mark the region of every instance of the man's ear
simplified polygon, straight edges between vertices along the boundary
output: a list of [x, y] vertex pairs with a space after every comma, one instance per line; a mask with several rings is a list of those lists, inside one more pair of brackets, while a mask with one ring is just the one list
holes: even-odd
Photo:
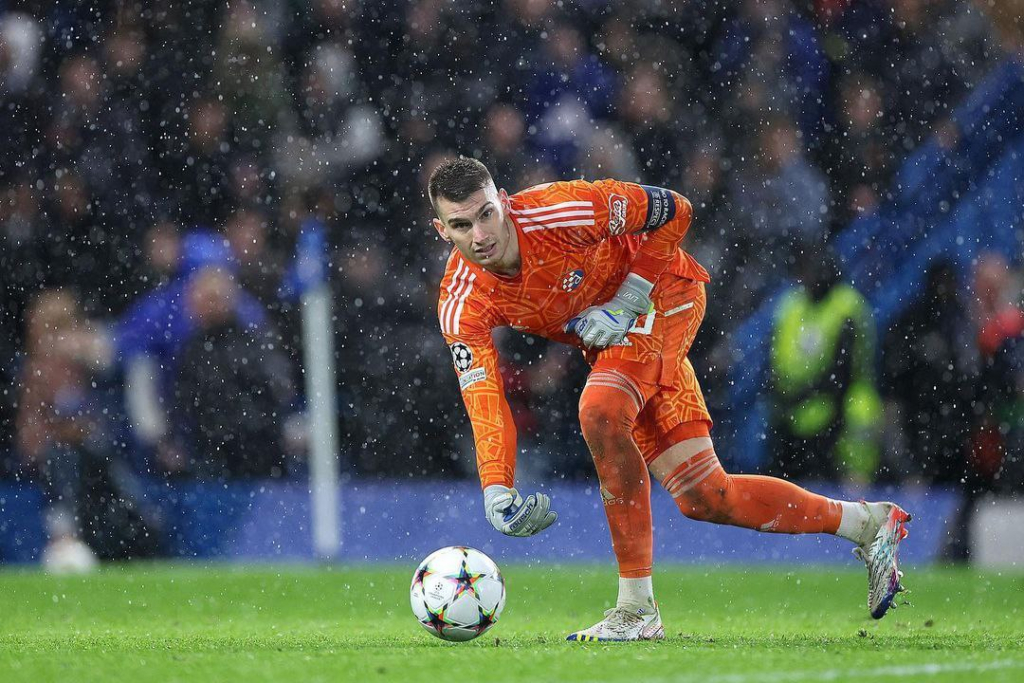
[[442, 239], [446, 242], [450, 243], [451, 239], [447, 236], [444, 224], [437, 218], [432, 219], [432, 223], [438, 233]]
[[511, 210], [511, 206], [509, 196], [505, 189], [500, 189], [498, 193], [499, 200], [503, 208], [505, 214], [508, 214]]

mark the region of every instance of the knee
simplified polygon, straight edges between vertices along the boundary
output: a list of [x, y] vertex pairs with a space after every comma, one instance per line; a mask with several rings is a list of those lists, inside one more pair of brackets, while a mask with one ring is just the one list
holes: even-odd
[[731, 483], [729, 476], [719, 467], [713, 474], [684, 491], [678, 493], [674, 496], [678, 507], [685, 516], [691, 519], [716, 523], [728, 523], [731, 519], [732, 503], [730, 499]]
[[632, 421], [627, 410], [618, 402], [606, 400], [593, 400], [585, 391], [579, 406], [579, 416], [581, 428], [584, 438], [596, 456], [604, 450], [602, 446], [615, 444], [632, 438]]

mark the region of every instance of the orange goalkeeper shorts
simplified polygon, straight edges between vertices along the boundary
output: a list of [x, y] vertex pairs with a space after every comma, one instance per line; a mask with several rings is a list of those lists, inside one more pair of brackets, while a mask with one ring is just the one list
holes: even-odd
[[627, 337], [628, 344], [586, 354], [594, 370], [614, 370], [631, 379], [644, 402], [634, 430], [634, 439], [648, 465], [669, 447], [686, 439], [710, 435], [712, 421], [693, 367], [687, 356], [706, 312], [706, 293], [704, 283], [665, 273], [653, 297], [655, 312], [641, 317]]

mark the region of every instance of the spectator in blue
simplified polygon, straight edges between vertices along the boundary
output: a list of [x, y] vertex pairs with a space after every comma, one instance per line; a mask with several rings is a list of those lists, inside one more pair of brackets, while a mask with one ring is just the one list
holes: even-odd
[[72, 292], [47, 288], [34, 297], [26, 317], [26, 351], [20, 373], [16, 441], [24, 475], [42, 485], [48, 541], [41, 558], [45, 569], [60, 573], [87, 571], [95, 566], [97, 558], [122, 559], [153, 555], [157, 550], [157, 520], [143, 507], [134, 493], [138, 488], [110, 434], [95, 381], [91, 381], [105, 364], [108, 353], [103, 336], [95, 333]]
[[824, 174], [809, 161], [803, 150], [799, 133], [790, 121], [783, 117], [770, 119], [760, 130], [757, 141], [758, 152], [756, 161], [737, 172], [733, 196], [739, 211], [763, 246], [776, 246], [770, 242], [777, 241], [787, 244], [798, 242], [817, 241], [825, 230], [830, 200], [828, 185]]
[[682, 181], [680, 174], [685, 165], [683, 161], [684, 147], [692, 144], [693, 138], [675, 107], [672, 95], [673, 88], [658, 69], [645, 65], [638, 65], [627, 72], [618, 107], [618, 112], [632, 138], [632, 154], [642, 167], [642, 172], [634, 171], [634, 175], [644, 178], [644, 182], [658, 183], [666, 187], [678, 187]]
[[749, 297], [756, 301], [766, 292], [778, 286], [793, 269], [800, 245], [820, 243], [827, 226], [830, 196], [826, 178], [807, 158], [802, 147], [798, 131], [792, 122], [782, 116], [768, 121], [758, 132], [752, 152], [756, 158], [733, 175], [731, 186], [737, 240], [747, 257], [741, 273], [742, 284], [747, 290], [739, 297], [740, 307], [747, 307], [744, 298]]
[[715, 48], [717, 81], [716, 88], [728, 92], [733, 86], [758, 84], [764, 87], [773, 107], [793, 111], [799, 127], [809, 145], [814, 144], [828, 118], [825, 104], [829, 78], [829, 66], [814, 26], [794, 8], [778, 0], [746, 0], [742, 5], [739, 15], [729, 26], [724, 36]]
[[263, 330], [243, 325], [236, 301], [243, 293], [235, 276], [223, 268], [204, 268], [192, 278], [187, 295], [189, 318], [195, 329], [176, 359], [172, 407], [173, 449], [161, 455], [174, 455], [173, 459], [160, 462], [169, 473], [193, 476], [205, 481], [252, 477], [283, 477], [288, 470], [285, 438], [290, 425], [296, 393], [291, 378], [291, 363], [279, 346]]
[[953, 264], [940, 260], [929, 268], [923, 293], [888, 330], [884, 339], [883, 369], [884, 388], [892, 409], [898, 413], [897, 423], [903, 438], [894, 441], [905, 444], [905, 451], [892, 458], [895, 474], [929, 483], [958, 483], [963, 478], [963, 462], [968, 440], [972, 392], [977, 368], [977, 343], [971, 338], [975, 332]]
[[[115, 332], [116, 356], [122, 367], [126, 380], [125, 395], [127, 415], [135, 442], [146, 452], [156, 451], [157, 459], [171, 469], [180, 457], [169, 438], [168, 410], [174, 401], [170, 395], [181, 351], [198, 331], [197, 321], [190, 308], [190, 292], [201, 273], [211, 268], [234, 273], [237, 266], [226, 239], [217, 233], [200, 229], [188, 234], [183, 238], [179, 271], [174, 279], [158, 287], [138, 301], [117, 325]], [[255, 298], [241, 290], [233, 300], [233, 312], [240, 323], [247, 329], [257, 330], [266, 324], [265, 312]]]
[[561, 175], [573, 175], [579, 149], [587, 147], [587, 135], [594, 127], [594, 121], [611, 117], [615, 102], [616, 74], [595, 55], [589, 52], [585, 41], [579, 30], [567, 24], [559, 24], [553, 28], [547, 41], [543, 43], [544, 61], [529, 75], [527, 84], [523, 84], [522, 108], [527, 118], [527, 123], [537, 131], [533, 141], [536, 146]]

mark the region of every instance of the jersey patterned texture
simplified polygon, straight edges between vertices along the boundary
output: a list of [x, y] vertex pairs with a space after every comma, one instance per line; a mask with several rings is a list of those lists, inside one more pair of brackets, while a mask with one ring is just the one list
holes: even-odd
[[[708, 272], [678, 246], [691, 221], [691, 207], [684, 197], [664, 189], [611, 180], [592, 182], [577, 180], [535, 186], [511, 196], [509, 218], [516, 229], [523, 265], [517, 277], [502, 278], [466, 260], [453, 248], [441, 285], [438, 309], [440, 328], [449, 346], [473, 430], [481, 485], [514, 485], [516, 434], [498, 370], [498, 358], [491, 336], [492, 329], [504, 326], [582, 348], [591, 363], [601, 357], [646, 362], [660, 358], [666, 335], [662, 331], [666, 318], [664, 313], [688, 304], [672, 296], [682, 288], [663, 286], [659, 279], [708, 282]], [[624, 344], [596, 352], [586, 351], [576, 335], [563, 329], [570, 318], [590, 306], [609, 300], [630, 271], [657, 283], [652, 296], [656, 312], [640, 318]], [[668, 374], [676, 363], [664, 363]]]

